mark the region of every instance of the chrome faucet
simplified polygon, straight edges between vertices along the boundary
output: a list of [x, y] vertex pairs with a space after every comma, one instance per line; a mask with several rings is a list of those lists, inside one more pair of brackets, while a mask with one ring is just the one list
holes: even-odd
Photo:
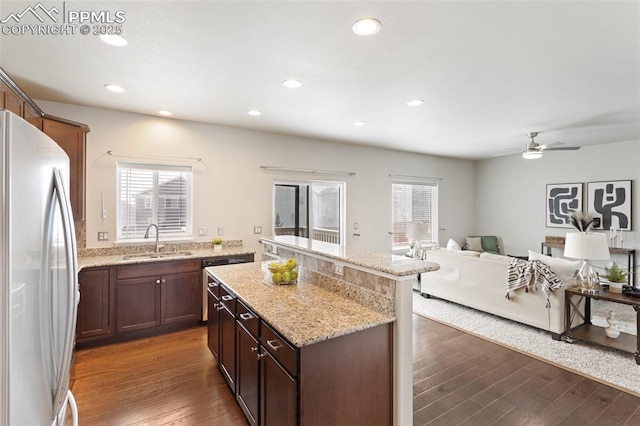
[[157, 224], [153, 223], [150, 223], [146, 229], [146, 231], [144, 237], [142, 237], [146, 239], [149, 238], [149, 231], [151, 227], [155, 227], [156, 232], [155, 237], [155, 252], [158, 253], [159, 251], [159, 230]]

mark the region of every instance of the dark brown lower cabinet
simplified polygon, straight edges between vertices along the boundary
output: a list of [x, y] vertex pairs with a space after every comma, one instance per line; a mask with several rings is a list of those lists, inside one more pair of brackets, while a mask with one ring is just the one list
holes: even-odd
[[219, 297], [211, 290], [207, 291], [208, 303], [207, 332], [207, 344], [215, 359], [217, 362], [219, 359], [219, 341], [220, 343], [219, 320], [220, 316], [219, 309]]
[[259, 415], [259, 381], [260, 383], [259, 367], [260, 361], [258, 356], [259, 344], [256, 338], [239, 323], [236, 327], [237, 333], [237, 364], [236, 387], [236, 398], [250, 425], [258, 425]]
[[110, 288], [110, 273], [109, 269], [88, 269], [80, 272], [78, 278], [81, 297], [78, 307], [76, 334], [76, 339], [79, 341], [105, 336], [110, 334], [110, 309], [109, 296]]
[[231, 390], [235, 395], [236, 365], [236, 324], [235, 315], [223, 304], [223, 309], [219, 310], [220, 316], [220, 340], [219, 363], [219, 367]]
[[261, 411], [261, 425], [270, 426], [285, 426], [297, 424], [297, 400], [296, 381], [274, 358], [270, 353], [263, 349], [261, 361], [261, 393], [260, 397]]
[[120, 280], [117, 281], [116, 320], [118, 333], [159, 326], [161, 318], [160, 313], [160, 301], [161, 277], [145, 277]]
[[164, 276], [161, 280], [161, 324], [166, 324], [189, 321], [198, 321], [201, 317], [201, 308], [202, 274], [198, 271]]

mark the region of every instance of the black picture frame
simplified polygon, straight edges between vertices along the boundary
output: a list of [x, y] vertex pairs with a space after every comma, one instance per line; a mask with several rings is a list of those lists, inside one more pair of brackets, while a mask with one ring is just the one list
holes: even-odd
[[632, 216], [631, 212], [632, 200], [632, 180], [620, 180], [618, 181], [609, 181], [587, 182], [587, 214], [594, 219], [594, 229], [601, 230], [610, 230], [612, 226], [617, 230], [632, 231]]
[[582, 211], [583, 205], [583, 183], [563, 183], [559, 184], [546, 184], [546, 227], [568, 228], [572, 228], [570, 217], [571, 213], [577, 211]]

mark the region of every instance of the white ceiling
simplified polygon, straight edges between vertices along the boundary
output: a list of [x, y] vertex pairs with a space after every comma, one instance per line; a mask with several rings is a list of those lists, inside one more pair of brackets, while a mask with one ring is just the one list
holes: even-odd
[[[484, 1], [360, 1], [258, 1], [133, 1], [66, 2], [66, 10], [124, 11], [123, 35], [130, 44], [121, 48], [109, 46], [93, 35], [1, 35], [0, 65], [32, 98], [149, 114], [164, 109], [174, 112], [174, 118], [378, 146], [420, 153], [475, 159], [526, 146], [528, 131], [541, 131], [537, 141], [542, 144], [558, 141], [581, 146], [640, 139], [640, 1]], [[353, 23], [362, 16], [379, 18], [383, 29], [373, 37], [358, 37], [350, 30]], [[0, 2], [0, 20], [38, 2]], [[294, 90], [283, 87], [281, 81], [291, 76], [302, 81], [303, 87]], [[104, 90], [105, 83], [117, 83], [127, 90], [121, 95]], [[426, 100], [421, 107], [408, 107], [405, 102], [417, 98]], [[246, 112], [253, 108], [263, 111], [261, 117], [250, 117]], [[63, 2], [45, 1], [45, 6], [63, 6]], [[351, 123], [359, 119], [367, 123], [359, 128]], [[572, 155], [569, 151], [545, 155]]]

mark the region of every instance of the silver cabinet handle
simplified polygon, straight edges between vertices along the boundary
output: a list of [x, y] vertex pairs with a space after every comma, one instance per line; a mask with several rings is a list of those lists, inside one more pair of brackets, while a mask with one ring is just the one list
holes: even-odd
[[239, 315], [242, 320], [247, 321], [253, 318], [253, 315], [250, 313], [242, 313]]
[[208, 283], [208, 287], [211, 288], [219, 287], [218, 286], [218, 284], [214, 282], [210, 282], [212, 283]]
[[267, 354], [265, 353], [259, 353], [256, 355], [258, 360], [259, 360], [265, 356]]
[[277, 344], [279, 343], [278, 340], [274, 339], [272, 340], [267, 340], [267, 344], [274, 350], [277, 350], [283, 346], [281, 344]]
[[225, 309], [224, 308], [224, 306], [221, 305], [216, 308], [218, 311]]
[[160, 284], [160, 280], [158, 280], [160, 279], [156, 280], [156, 284]]
[[258, 351], [258, 347], [251, 347], [251, 351], [253, 352], [257, 352]]
[[229, 295], [226, 295], [222, 296], [222, 298], [224, 301], [230, 301], [234, 299], [234, 297]]

